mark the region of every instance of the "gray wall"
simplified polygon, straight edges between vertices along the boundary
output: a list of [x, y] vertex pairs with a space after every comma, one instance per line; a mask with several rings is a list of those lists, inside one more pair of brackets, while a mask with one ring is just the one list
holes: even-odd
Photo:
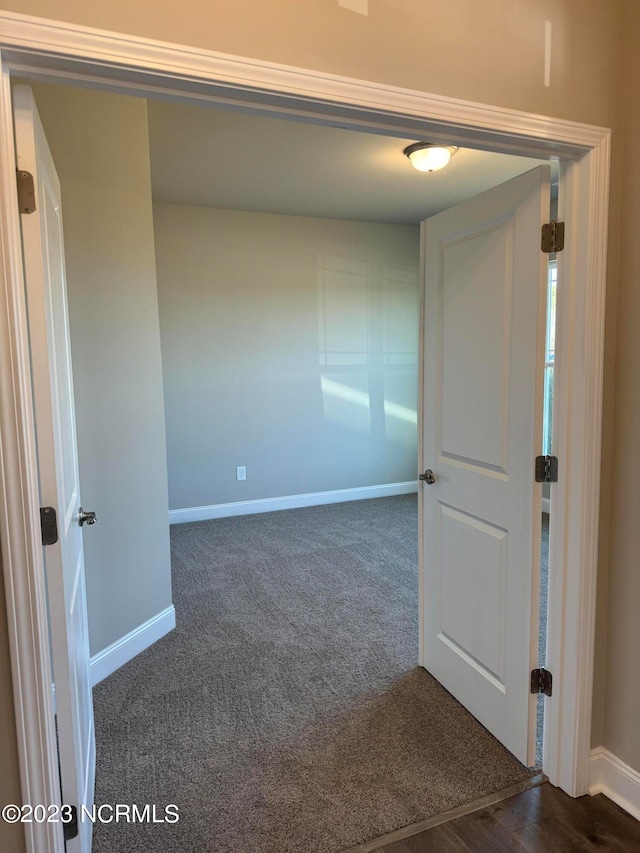
[[[419, 228], [412, 226], [385, 225], [157, 204], [154, 213], [166, 418], [170, 505], [172, 509], [413, 480], [417, 477], [417, 430], [416, 426]], [[247, 482], [237, 482], [235, 468], [247, 466]]]
[[98, 524], [86, 529], [84, 539], [91, 654], [97, 653], [171, 604], [166, 454], [147, 125], [146, 101], [87, 90], [33, 85], [36, 100], [61, 181], [81, 486], [83, 507], [97, 511]]

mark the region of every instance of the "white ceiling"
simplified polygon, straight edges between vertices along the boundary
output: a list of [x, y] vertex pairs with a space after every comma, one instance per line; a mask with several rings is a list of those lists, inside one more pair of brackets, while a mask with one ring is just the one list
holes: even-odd
[[429, 174], [418, 173], [403, 154], [403, 149], [417, 139], [400, 139], [293, 121], [159, 101], [148, 102], [153, 193], [154, 201], [308, 216], [394, 223], [415, 223], [514, 176], [535, 167], [540, 161], [461, 148], [443, 171]]

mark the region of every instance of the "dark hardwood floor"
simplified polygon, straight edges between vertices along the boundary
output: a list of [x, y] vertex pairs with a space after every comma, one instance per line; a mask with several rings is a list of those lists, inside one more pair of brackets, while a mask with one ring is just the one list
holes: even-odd
[[378, 853], [586, 853], [590, 851], [612, 851], [616, 853], [640, 853], [640, 823], [602, 795], [574, 799], [547, 783], [468, 815], [434, 827], [414, 836], [380, 848]]

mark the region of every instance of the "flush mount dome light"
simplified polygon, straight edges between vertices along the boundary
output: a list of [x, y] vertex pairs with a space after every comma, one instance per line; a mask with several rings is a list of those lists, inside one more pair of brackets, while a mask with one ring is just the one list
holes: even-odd
[[431, 172], [439, 170], [445, 167], [448, 163], [450, 159], [457, 150], [457, 146], [445, 146], [431, 143], [417, 142], [407, 147], [403, 153], [408, 157], [412, 164], [418, 171], [427, 172]]

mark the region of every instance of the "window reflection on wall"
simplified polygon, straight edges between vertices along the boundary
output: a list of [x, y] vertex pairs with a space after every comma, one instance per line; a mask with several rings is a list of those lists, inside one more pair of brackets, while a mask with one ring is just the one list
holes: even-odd
[[320, 377], [325, 421], [379, 438], [410, 444], [415, 442], [417, 415], [418, 294], [418, 278], [415, 270], [398, 266], [374, 266], [351, 259], [320, 255], [317, 261]]

